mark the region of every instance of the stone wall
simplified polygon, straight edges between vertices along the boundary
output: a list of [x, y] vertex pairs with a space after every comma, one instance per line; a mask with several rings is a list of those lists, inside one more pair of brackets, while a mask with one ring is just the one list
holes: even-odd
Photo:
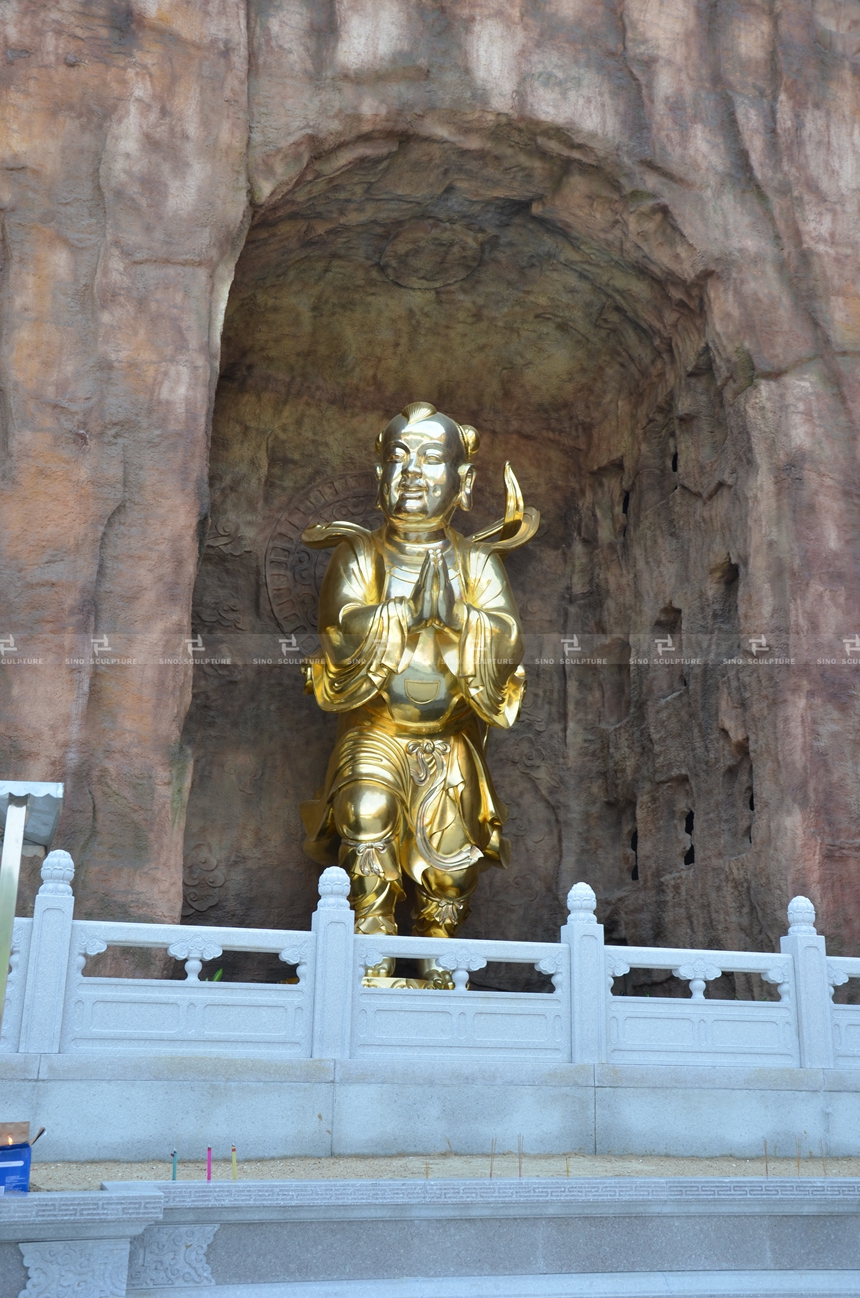
[[[194, 4], [123, 4], [7, 6], [6, 92], [14, 123], [5, 147], [2, 377], [7, 458], [3, 610], [21, 645], [55, 653], [60, 665], [2, 671], [9, 773], [69, 782], [62, 840], [79, 862], [81, 904], [91, 913], [177, 918], [185, 833], [187, 913], [219, 922], [306, 924], [316, 873], [301, 854], [298, 803], [318, 782], [332, 735], [290, 668], [211, 666], [191, 667], [160, 665], [191, 633], [219, 637], [310, 633], [316, 570], [302, 553], [290, 518], [346, 505], [357, 518], [369, 509], [366, 457], [380, 423], [409, 399], [427, 398], [483, 432], [476, 525], [498, 511], [505, 458], [546, 520], [539, 538], [509, 563], [535, 658], [577, 633], [606, 667], [532, 666], [529, 704], [519, 729], [495, 744], [493, 763], [512, 813], [513, 868], [485, 876], [470, 926], [475, 935], [540, 938], [556, 928], [560, 899], [575, 877], [593, 883], [613, 940], [772, 948], [788, 896], [812, 895], [836, 950], [858, 944], [857, 701], [842, 639], [860, 633], [857, 567], [857, 54], [855, 0], [802, 3], [466, 3], [453, 7], [396, 0], [275, 0]], [[72, 636], [103, 637], [141, 662], [125, 665], [63, 664]], [[668, 635], [702, 665], [643, 667], [629, 660]], [[794, 666], [762, 665], [749, 640], [765, 635], [769, 658], [795, 658]]]

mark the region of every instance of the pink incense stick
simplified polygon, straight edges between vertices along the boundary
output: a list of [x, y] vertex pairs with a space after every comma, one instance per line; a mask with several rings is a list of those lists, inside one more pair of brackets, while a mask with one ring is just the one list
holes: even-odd
[[211, 1182], [212, 1178], [212, 1148], [207, 1146], [207, 1173], [206, 1178], [207, 1182]]

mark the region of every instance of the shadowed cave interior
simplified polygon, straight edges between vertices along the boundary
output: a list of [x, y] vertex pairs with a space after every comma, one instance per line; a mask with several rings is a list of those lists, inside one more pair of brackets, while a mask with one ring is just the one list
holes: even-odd
[[[193, 633], [224, 657], [232, 644], [269, 662], [197, 665], [185, 736], [194, 764], [186, 832], [185, 921], [307, 929], [315, 903], [318, 869], [303, 853], [299, 804], [321, 785], [335, 723], [303, 691], [296, 653], [279, 654], [278, 635], [306, 650], [315, 643], [316, 595], [329, 552], [311, 554], [298, 539], [307, 524], [345, 517], [375, 525], [372, 443], [379, 428], [409, 401], [424, 399], [481, 431], [475, 510], [454, 523], [468, 534], [501, 513], [506, 459], [544, 520], [537, 538], [507, 561], [526, 636], [529, 684], [523, 716], [511, 732], [490, 736], [490, 769], [510, 813], [511, 867], [483, 874], [463, 936], [556, 941], [568, 887], [581, 878], [593, 885], [609, 942], [768, 947], [748, 897], [754, 813], [753, 778], [741, 701], [720, 659], [736, 652], [746, 529], [734, 466], [744, 452], [743, 429], [731, 427], [730, 392], [714, 370], [695, 253], [649, 194], [632, 191], [558, 138], [491, 134], [479, 149], [420, 139], [371, 141], [318, 163], [288, 194], [258, 209], [239, 260], [227, 308], [211, 444], [211, 517], [194, 595]], [[218, 962], [227, 977], [284, 978], [290, 973], [276, 961], [235, 954]], [[474, 975], [472, 985], [536, 988], [544, 981], [523, 967]], [[664, 638], [703, 664], [629, 662]], [[672, 995], [676, 980], [639, 970], [625, 990]], [[599, 665], [562, 665], [562, 639], [574, 637]], [[708, 994], [769, 995], [725, 974]], [[719, 911], [704, 895], [717, 870], [722, 878]], [[720, 691], [734, 708], [731, 734], [720, 722]]]

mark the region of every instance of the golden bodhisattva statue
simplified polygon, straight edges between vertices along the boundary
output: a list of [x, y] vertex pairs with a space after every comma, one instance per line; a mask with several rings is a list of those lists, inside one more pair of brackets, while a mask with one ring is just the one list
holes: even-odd
[[[508, 464], [505, 471], [507, 498], [504, 520], [467, 539], [449, 525], [456, 508], [471, 509], [478, 434], [424, 403], [412, 403], [377, 438], [378, 505], [386, 521], [373, 533], [348, 521], [311, 527], [302, 538], [309, 547], [335, 547], [323, 582], [319, 611], [320, 655], [306, 664], [307, 684], [322, 709], [340, 714], [338, 737], [319, 798], [302, 806], [309, 855], [327, 865], [334, 857], [350, 876], [356, 932], [395, 934], [395, 905], [403, 895], [403, 874], [415, 881], [414, 935], [453, 937], [466, 917], [480, 872], [491, 864], [506, 865], [509, 847], [501, 832], [506, 813], [495, 792], [485, 757], [488, 726], [511, 727], [517, 716], [525, 687], [520, 624], [501, 555], [531, 539], [540, 521], [536, 510], [524, 509], [517, 481]], [[450, 986], [450, 975], [436, 963], [427, 960], [424, 973], [433, 986]], [[393, 959], [368, 972], [377, 979], [391, 974]]]

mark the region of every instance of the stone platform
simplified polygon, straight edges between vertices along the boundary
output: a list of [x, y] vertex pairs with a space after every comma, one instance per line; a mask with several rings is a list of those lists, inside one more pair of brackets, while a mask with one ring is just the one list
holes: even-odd
[[430, 1059], [290, 1060], [260, 1057], [124, 1056], [79, 1052], [73, 1055], [0, 1055], [0, 1084], [5, 1115], [48, 1129], [34, 1152], [44, 1161], [163, 1159], [175, 1147], [183, 1159], [201, 1157], [208, 1145], [223, 1153], [235, 1142], [246, 1159], [297, 1156], [434, 1154], [452, 1153], [488, 1155], [493, 1142], [498, 1153], [517, 1149], [521, 1137], [527, 1152], [761, 1158], [765, 1140], [772, 1156], [800, 1157], [848, 1157], [860, 1155], [860, 1072], [848, 1070], [574, 1065], [496, 1061], [434, 1061]]
[[860, 1295], [860, 1180], [722, 1178], [523, 1180], [478, 1180], [191, 1183], [106, 1182], [101, 1192], [31, 1195], [0, 1204], [0, 1298], [17, 1298], [29, 1279], [27, 1298], [56, 1298], [60, 1285], [77, 1276], [76, 1298], [120, 1298], [127, 1293], [163, 1298], [208, 1294], [213, 1298], [461, 1298], [570, 1298], [580, 1295], [644, 1298], [660, 1295], [793, 1295]]

